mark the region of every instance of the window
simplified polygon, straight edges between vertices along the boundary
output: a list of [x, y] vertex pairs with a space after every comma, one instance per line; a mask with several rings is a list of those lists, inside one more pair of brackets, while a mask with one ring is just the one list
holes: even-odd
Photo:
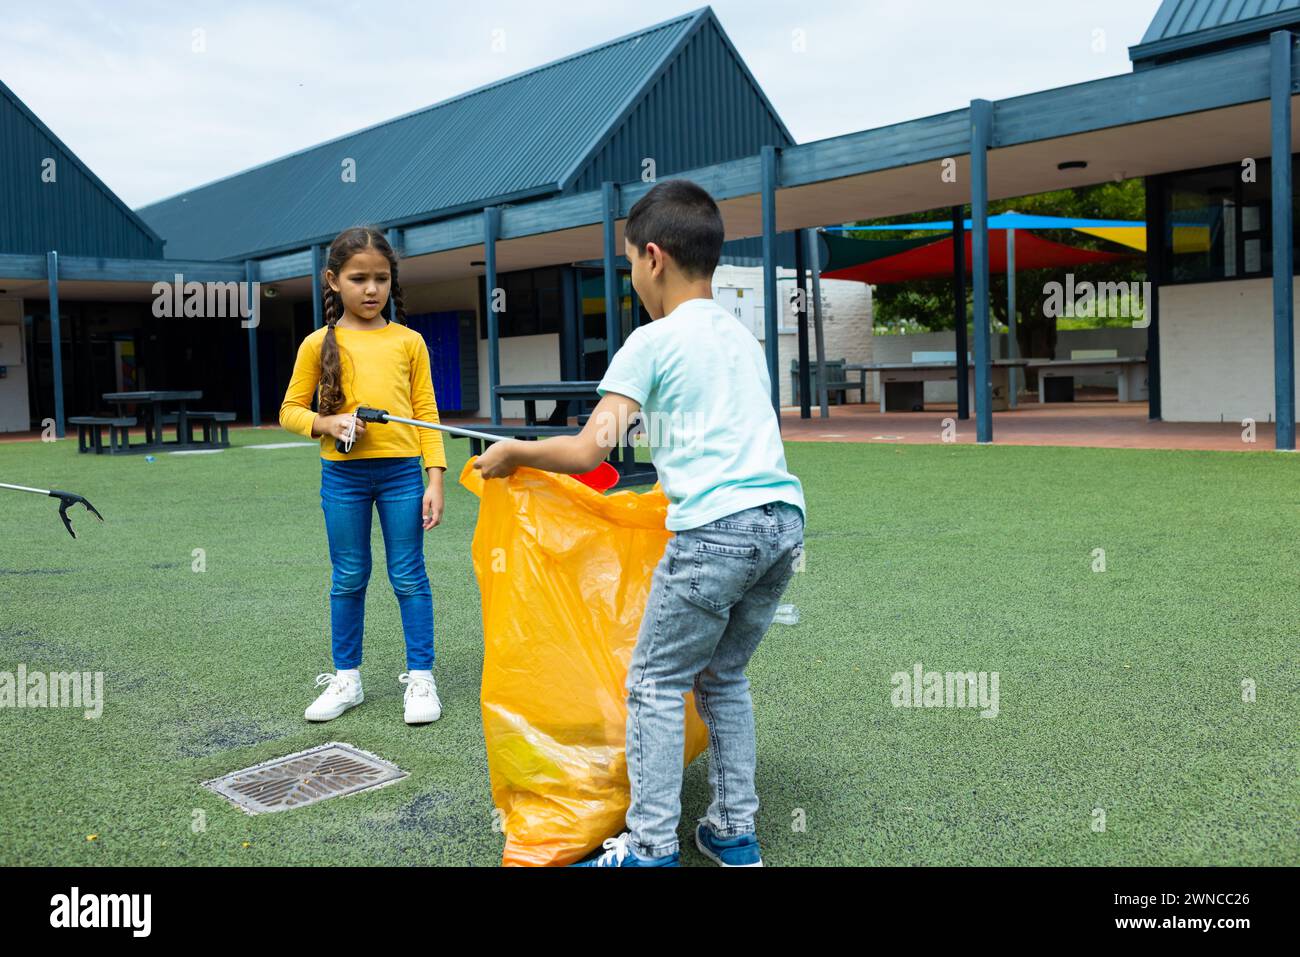
[[[498, 284], [504, 294], [504, 310], [498, 315], [498, 333], [501, 338], [561, 332], [562, 306], [561, 272], [557, 267], [498, 275]], [[480, 315], [480, 338], [487, 338], [487, 299], [485, 293], [485, 284], [479, 281]]]
[[[1261, 159], [1257, 164], [1253, 182], [1243, 182], [1243, 166], [1235, 165], [1173, 174], [1165, 177], [1162, 188], [1164, 221], [1161, 242], [1161, 281], [1167, 284], [1207, 282], [1227, 279], [1268, 277], [1272, 275], [1271, 162]], [[1300, 236], [1300, 204], [1293, 195], [1293, 227]], [[1293, 182], [1297, 171], [1293, 157]]]
[[[578, 288], [582, 315], [581, 371], [584, 378], [597, 380], [603, 375], [607, 365], [607, 351], [604, 275], [600, 269], [584, 269], [579, 272]], [[620, 317], [620, 340], [624, 342], [635, 328], [649, 319], [634, 295], [629, 272], [620, 270], [616, 287]], [[638, 313], [634, 319], [634, 307]]]

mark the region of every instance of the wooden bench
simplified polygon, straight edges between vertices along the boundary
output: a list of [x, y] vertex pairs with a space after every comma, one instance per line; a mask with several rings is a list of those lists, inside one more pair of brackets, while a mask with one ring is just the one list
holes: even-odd
[[[236, 413], [219, 411], [187, 411], [186, 416], [187, 421], [184, 441], [193, 445], [193, 429], [196, 424], [201, 424], [203, 431], [203, 442], [214, 447], [229, 447], [228, 425], [236, 420]], [[214, 437], [219, 431], [219, 441]]]
[[129, 428], [136, 425], [137, 421], [135, 417], [103, 416], [79, 416], [68, 418], [68, 423], [78, 426], [78, 453], [93, 452], [100, 455], [104, 451], [103, 432], [106, 426], [109, 430], [110, 439], [108, 450], [110, 455], [126, 450], [129, 440]]
[[[847, 360], [843, 358], [825, 361], [827, 380], [826, 387], [829, 401], [833, 394], [840, 395], [840, 404], [847, 404], [847, 392], [855, 389], [859, 391], [860, 401], [865, 403], [866, 379], [866, 371], [858, 370], [859, 377], [857, 381], [849, 380], [846, 368]], [[800, 403], [799, 376], [799, 359], [791, 359], [791, 400], [794, 405]], [[816, 401], [819, 394], [818, 379], [818, 365], [814, 362], [810, 362], [810, 390], [812, 401]]]

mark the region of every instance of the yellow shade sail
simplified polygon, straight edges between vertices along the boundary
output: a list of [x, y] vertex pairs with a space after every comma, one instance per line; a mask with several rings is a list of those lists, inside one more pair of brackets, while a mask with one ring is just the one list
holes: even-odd
[[1135, 249], [1143, 251], [1147, 250], [1146, 231], [1145, 226], [1137, 227], [1075, 227], [1076, 231], [1095, 236]]

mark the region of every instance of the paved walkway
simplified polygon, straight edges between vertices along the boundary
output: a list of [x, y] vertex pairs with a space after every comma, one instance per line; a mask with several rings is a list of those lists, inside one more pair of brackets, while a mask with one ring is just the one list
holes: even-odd
[[[1241, 451], [1273, 451], [1274, 427], [1268, 423], [1257, 423], [1254, 444], [1243, 441], [1243, 427], [1237, 422], [1213, 423], [1174, 423], [1149, 421], [1146, 403], [1118, 403], [1110, 399], [1041, 406], [1034, 401], [1017, 409], [993, 414], [994, 444], [1159, 449], [1187, 449]], [[864, 442], [883, 444], [937, 444], [943, 441], [944, 419], [953, 419], [956, 443], [975, 443], [976, 431], [975, 418], [957, 423], [955, 406], [934, 405], [921, 412], [879, 413], [877, 405], [850, 404], [830, 407], [830, 417], [822, 420], [814, 406], [812, 419], [800, 420], [798, 407], [782, 408], [783, 437], [791, 441]], [[0, 442], [38, 440], [40, 432], [0, 433]], [[287, 434], [274, 423], [261, 426], [267, 434], [266, 442], [284, 441]], [[447, 419], [447, 424], [469, 427], [491, 421], [483, 417], [472, 419]], [[249, 428], [251, 423], [233, 423], [232, 428]], [[76, 442], [76, 428], [70, 430], [71, 441]]]
[[[1102, 400], [1040, 406], [1036, 401], [1010, 411], [993, 413], [993, 439], [995, 444], [1158, 449], [1190, 449], [1240, 451], [1273, 450], [1274, 430], [1270, 423], [1257, 423], [1254, 443], [1243, 441], [1243, 428], [1239, 422], [1211, 423], [1174, 423], [1149, 420], [1147, 403], [1124, 403]], [[878, 412], [878, 405], [851, 404], [829, 407], [830, 417], [823, 419], [814, 405], [812, 419], [800, 419], [798, 407], [782, 408], [782, 434], [787, 441], [867, 442], [886, 444], [937, 444], [943, 441], [944, 419], [954, 421], [956, 443], [975, 443], [976, 419], [957, 422], [955, 405], [934, 405], [921, 412]]]

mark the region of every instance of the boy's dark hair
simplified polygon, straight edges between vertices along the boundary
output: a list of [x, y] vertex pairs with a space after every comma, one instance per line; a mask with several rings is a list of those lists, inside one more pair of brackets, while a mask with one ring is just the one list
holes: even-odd
[[669, 254], [688, 278], [711, 278], [719, 260], [725, 235], [725, 230], [719, 209], [707, 191], [689, 180], [677, 179], [658, 183], [631, 208], [624, 230], [624, 238], [643, 251], [647, 244], [653, 242]]

